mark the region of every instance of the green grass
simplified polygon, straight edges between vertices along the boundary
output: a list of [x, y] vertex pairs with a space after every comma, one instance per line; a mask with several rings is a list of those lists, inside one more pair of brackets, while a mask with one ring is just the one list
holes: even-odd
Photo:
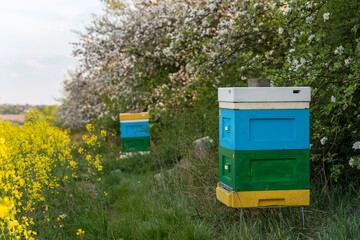
[[[360, 228], [360, 210], [358, 205], [360, 198], [357, 188], [349, 186], [347, 189], [335, 188], [326, 193], [322, 192], [320, 187], [313, 185], [311, 193], [311, 207], [305, 207], [305, 229], [302, 228], [301, 209], [296, 207], [290, 208], [244, 209], [240, 220], [240, 210], [228, 208], [216, 200], [215, 193], [215, 185], [208, 188], [197, 186], [187, 181], [183, 170], [178, 170], [164, 178], [159, 182], [154, 180], [154, 175], [159, 172], [152, 169], [142, 170], [140, 174], [134, 167], [143, 168], [142, 164], [145, 164], [157, 155], [148, 155], [146, 161], [140, 161], [136, 158], [131, 158], [124, 160], [113, 160], [107, 159], [109, 167], [115, 165], [123, 170], [112, 169], [104, 178], [104, 187], [111, 195], [109, 206], [109, 239], [358, 239]], [[198, 174], [197, 170], [192, 169], [189, 174]], [[206, 184], [198, 180], [197, 184]], [[128, 163], [134, 161], [132, 165]]]
[[[62, 188], [62, 201], [54, 201], [52, 208], [60, 209], [68, 216], [62, 221], [63, 227], [55, 233], [53, 225], [61, 223], [50, 223], [37, 230], [40, 239], [81, 239], [75, 234], [78, 228], [85, 230], [84, 239], [111, 239], [115, 240], [126, 239], [262, 239], [359, 239], [360, 233], [360, 195], [359, 186], [350, 185], [345, 188], [339, 186], [331, 188], [326, 193], [316, 182], [312, 182], [311, 193], [311, 205], [305, 208], [305, 229], [302, 228], [301, 208], [296, 207], [288, 208], [244, 209], [240, 219], [241, 210], [229, 208], [216, 200], [215, 189], [218, 178], [217, 147], [209, 147], [207, 154], [197, 154], [189, 144], [174, 144], [180, 139], [173, 139], [173, 141], [152, 150], [152, 154], [141, 156], [136, 156], [124, 159], [119, 159], [119, 152], [114, 148], [110, 151], [102, 150], [104, 168], [101, 174], [102, 182], [87, 182], [85, 173], [75, 180], [69, 188]], [[191, 167], [187, 169], [177, 168], [171, 172], [166, 171], [173, 167], [182, 157], [190, 159]], [[163, 177], [156, 180], [153, 176], [161, 172]], [[104, 197], [104, 191], [109, 194]]]
[[[151, 180], [151, 175], [143, 175], [123, 174], [122, 180], [108, 189], [111, 196], [111, 206], [109, 228], [111, 239], [206, 239], [210, 237], [211, 231], [201, 222], [191, 218], [189, 214], [183, 209], [181, 199], [172, 199], [154, 190]], [[113, 182], [113, 176], [105, 177], [105, 183], [109, 177]]]

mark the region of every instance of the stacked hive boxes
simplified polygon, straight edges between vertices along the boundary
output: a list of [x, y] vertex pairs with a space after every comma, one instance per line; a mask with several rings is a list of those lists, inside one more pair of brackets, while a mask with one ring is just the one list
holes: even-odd
[[120, 113], [120, 125], [121, 139], [122, 149], [124, 152], [133, 151], [150, 151], [150, 145], [149, 122], [149, 114], [146, 112], [142, 112], [140, 113]]
[[276, 206], [302, 206], [309, 205], [310, 192], [309, 187], [309, 113], [310, 87], [240, 87], [238, 88], [219, 88], [218, 92], [219, 108], [219, 140], [220, 144], [219, 151], [219, 184], [216, 190], [217, 199], [230, 207], [241, 208]]

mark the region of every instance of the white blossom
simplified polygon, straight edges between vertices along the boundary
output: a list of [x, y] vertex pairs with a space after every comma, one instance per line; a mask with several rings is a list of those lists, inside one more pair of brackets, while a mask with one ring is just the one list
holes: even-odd
[[306, 18], [306, 23], [311, 23], [314, 19], [314, 17], [313, 16], [309, 16], [307, 17]]
[[238, 14], [242, 16], [246, 14], [248, 12], [246, 11], [240, 11]]
[[289, 51], [290, 53], [295, 52], [295, 49], [290, 49]]
[[184, 21], [185, 24], [190, 22], [194, 19], [188, 17], [188, 19], [187, 17]]
[[281, 26], [278, 30], [279, 34], [282, 34], [284, 30]]
[[350, 166], [353, 167], [354, 163], [355, 162], [353, 158], [350, 158], [349, 163]]
[[292, 64], [292, 68], [291, 66], [290, 70], [298, 71], [297, 70], [306, 63], [306, 59], [302, 58], [301, 57], [300, 62], [296, 59], [293, 59]]
[[191, 73], [193, 70], [193, 68], [190, 63], [187, 63], [185, 67], [185, 70], [189, 73]]
[[341, 46], [343, 45], [341, 45], [335, 49], [334, 53], [337, 55], [342, 55], [344, 50], [345, 49]]
[[212, 3], [213, 4], [211, 4], [207, 7], [212, 11], [214, 11], [216, 9], [216, 5]]
[[304, 65], [306, 63], [306, 59], [302, 58], [300, 59], [301, 65]]
[[198, 11], [198, 15], [202, 16], [206, 14], [206, 12], [202, 9]]
[[311, 40], [314, 39], [315, 35], [310, 35], [308, 39], [309, 42], [313, 41]]
[[205, 19], [204, 19], [202, 23], [203, 28], [204, 27], [208, 27], [210, 25], [208, 21]]
[[330, 13], [328, 12], [326, 13], [324, 13], [323, 16], [324, 22], [330, 19], [329, 18]]
[[228, 34], [228, 30], [226, 29], [222, 29], [222, 31], [221, 29], [219, 33], [222, 35], [227, 35]]
[[347, 58], [349, 59], [345, 59], [344, 62], [347, 67], [350, 63], [351, 61], [351, 58]]
[[358, 141], [354, 143], [352, 148], [356, 150], [356, 149], [360, 149], [360, 141]]
[[286, 12], [284, 13], [289, 13], [291, 10], [290, 6], [289, 8], [288, 6], [284, 11]]
[[336, 98], [333, 96], [331, 96], [331, 102], [335, 103], [336, 102]]
[[321, 145], [325, 145], [325, 144], [328, 139], [327, 137], [323, 137], [320, 141]]
[[174, 54], [170, 51], [172, 50], [168, 47], [166, 48], [165, 49], [164, 47], [163, 52], [166, 57], [170, 57]]

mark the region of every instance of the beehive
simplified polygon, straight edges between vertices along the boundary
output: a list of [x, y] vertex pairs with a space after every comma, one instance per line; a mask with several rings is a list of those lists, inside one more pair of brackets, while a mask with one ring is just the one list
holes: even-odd
[[309, 116], [310, 87], [260, 87], [249, 87], [247, 88], [219, 88], [218, 93], [219, 107], [219, 185], [216, 190], [217, 198], [229, 207], [242, 208], [272, 206], [300, 206], [309, 205]]
[[120, 113], [119, 117], [120, 119], [120, 126], [121, 140], [122, 148], [123, 152], [134, 151], [150, 151], [150, 143], [149, 120], [149, 114], [146, 112], [142, 112], [140, 113]]

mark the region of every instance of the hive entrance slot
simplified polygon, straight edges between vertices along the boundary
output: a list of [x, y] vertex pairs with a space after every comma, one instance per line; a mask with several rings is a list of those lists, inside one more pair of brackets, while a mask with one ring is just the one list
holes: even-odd
[[300, 90], [293, 90], [293, 93], [296, 94], [300, 93]]
[[259, 199], [258, 204], [259, 207], [274, 206], [285, 206], [285, 200], [284, 198], [281, 198], [277, 199]]

